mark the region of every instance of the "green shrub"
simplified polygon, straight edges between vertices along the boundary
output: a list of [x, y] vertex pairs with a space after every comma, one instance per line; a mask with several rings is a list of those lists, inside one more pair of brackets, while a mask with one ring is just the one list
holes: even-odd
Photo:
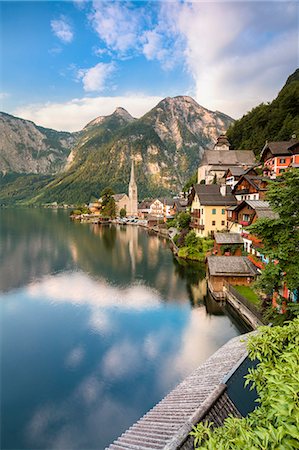
[[191, 434], [195, 437], [195, 449], [200, 450], [270, 450], [274, 449], [281, 450], [291, 450], [299, 448], [299, 320], [298, 318], [281, 327], [261, 327], [256, 335], [250, 336], [247, 345], [250, 359], [259, 361], [257, 367], [249, 370], [246, 376], [245, 386], [256, 387], [259, 406], [246, 417], [241, 419], [231, 417], [226, 419], [222, 427], [212, 429], [210, 424], [199, 423]]

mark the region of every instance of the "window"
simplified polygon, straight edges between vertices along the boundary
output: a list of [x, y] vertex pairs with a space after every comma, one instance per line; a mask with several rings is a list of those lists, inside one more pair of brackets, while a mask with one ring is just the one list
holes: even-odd
[[215, 226], [216, 225], [216, 221], [212, 221], [212, 226]]
[[251, 217], [247, 214], [243, 214], [243, 221], [248, 222], [249, 222], [250, 218]]
[[285, 164], [286, 160], [285, 159], [281, 159], [278, 161], [282, 164]]
[[285, 169], [279, 169], [279, 173], [285, 172]]
[[225, 225], [225, 221], [221, 221], [221, 225], [224, 226]]
[[225, 213], [225, 209], [222, 209], [222, 213], [224, 216]]
[[214, 207], [212, 210], [212, 214], [215, 215], [216, 213], [216, 209]]

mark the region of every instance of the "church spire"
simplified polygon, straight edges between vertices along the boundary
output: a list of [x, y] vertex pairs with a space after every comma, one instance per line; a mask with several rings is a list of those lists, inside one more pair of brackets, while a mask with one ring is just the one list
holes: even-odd
[[134, 165], [134, 160], [132, 156], [131, 169], [131, 173], [129, 185], [129, 211], [127, 211], [129, 216], [132, 216], [137, 217], [138, 213], [138, 202], [137, 185], [135, 180]]
[[135, 184], [135, 180], [134, 167], [134, 160], [135, 159], [131, 158], [131, 169], [130, 184]]

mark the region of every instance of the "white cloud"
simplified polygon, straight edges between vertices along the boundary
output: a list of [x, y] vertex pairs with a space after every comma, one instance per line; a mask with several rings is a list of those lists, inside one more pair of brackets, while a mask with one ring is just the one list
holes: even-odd
[[88, 69], [80, 69], [77, 74], [78, 79], [82, 79], [83, 87], [86, 92], [91, 92], [95, 91], [99, 92], [104, 90], [107, 79], [115, 69], [114, 63], [99, 63], [94, 66]]
[[[127, 310], [143, 311], [145, 309], [154, 309], [159, 308], [161, 299], [159, 293], [153, 289], [141, 284], [132, 285], [126, 288], [120, 288], [109, 284], [103, 280], [94, 280], [79, 271], [72, 273], [46, 277], [42, 280], [38, 282], [30, 284], [26, 289], [26, 293], [29, 297], [48, 300], [54, 303], [70, 303], [76, 305], [87, 305], [91, 307], [93, 312], [97, 312], [96, 308], [110, 308], [112, 307]], [[99, 318], [97, 315], [92, 323], [105, 326], [105, 324], [99, 322]]]
[[162, 98], [162, 97], [128, 93], [127, 95], [121, 96], [100, 96], [91, 98], [89, 97], [84, 97], [80, 99], [75, 99], [62, 103], [57, 103], [35, 104], [19, 107], [10, 113], [15, 115], [34, 122], [39, 125], [59, 130], [72, 131], [76, 131], [80, 130], [89, 122], [100, 115], [107, 115], [112, 114], [117, 107], [121, 106], [128, 110], [133, 117], [140, 117], [156, 105]]
[[107, 46], [111, 50], [123, 54], [130, 50], [138, 48], [142, 27], [142, 21], [144, 14], [143, 8], [138, 7], [134, 7], [128, 2], [117, 2], [117, 3], [101, 1], [94, 1], [92, 11], [89, 15], [89, 19], [91, 22], [93, 27], [100, 38]]
[[[177, 27], [186, 40], [185, 55], [185, 61], [189, 71], [193, 76], [195, 84], [196, 100], [201, 104], [213, 110], [220, 110], [234, 117], [238, 117], [262, 101], [272, 100], [285, 81], [287, 76], [296, 68], [298, 57], [298, 49], [296, 21], [298, 14], [298, 6], [289, 4], [271, 3], [260, 5], [253, 2], [236, 3], [200, 3], [176, 4], [172, 10], [168, 9], [167, 14], [173, 14], [177, 19]], [[278, 16], [285, 26], [278, 25]]]
[[64, 43], [68, 43], [72, 42], [74, 35], [71, 25], [68, 23], [67, 19], [63, 16], [61, 16], [60, 19], [56, 19], [51, 21], [51, 28], [55, 36], [56, 36]]

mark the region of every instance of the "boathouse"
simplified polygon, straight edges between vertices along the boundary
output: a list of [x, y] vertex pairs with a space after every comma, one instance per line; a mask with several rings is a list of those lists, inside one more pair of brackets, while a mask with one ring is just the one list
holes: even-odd
[[226, 283], [233, 285], [249, 285], [255, 278], [257, 274], [257, 269], [247, 257], [239, 256], [208, 256], [207, 259], [208, 284], [211, 292], [217, 299], [217, 295], [222, 293]]
[[220, 256], [222, 255], [227, 256], [231, 256], [233, 255], [238, 256], [242, 256], [243, 243], [243, 239], [239, 233], [229, 233], [215, 232], [214, 235], [215, 242], [214, 243], [214, 254]]

